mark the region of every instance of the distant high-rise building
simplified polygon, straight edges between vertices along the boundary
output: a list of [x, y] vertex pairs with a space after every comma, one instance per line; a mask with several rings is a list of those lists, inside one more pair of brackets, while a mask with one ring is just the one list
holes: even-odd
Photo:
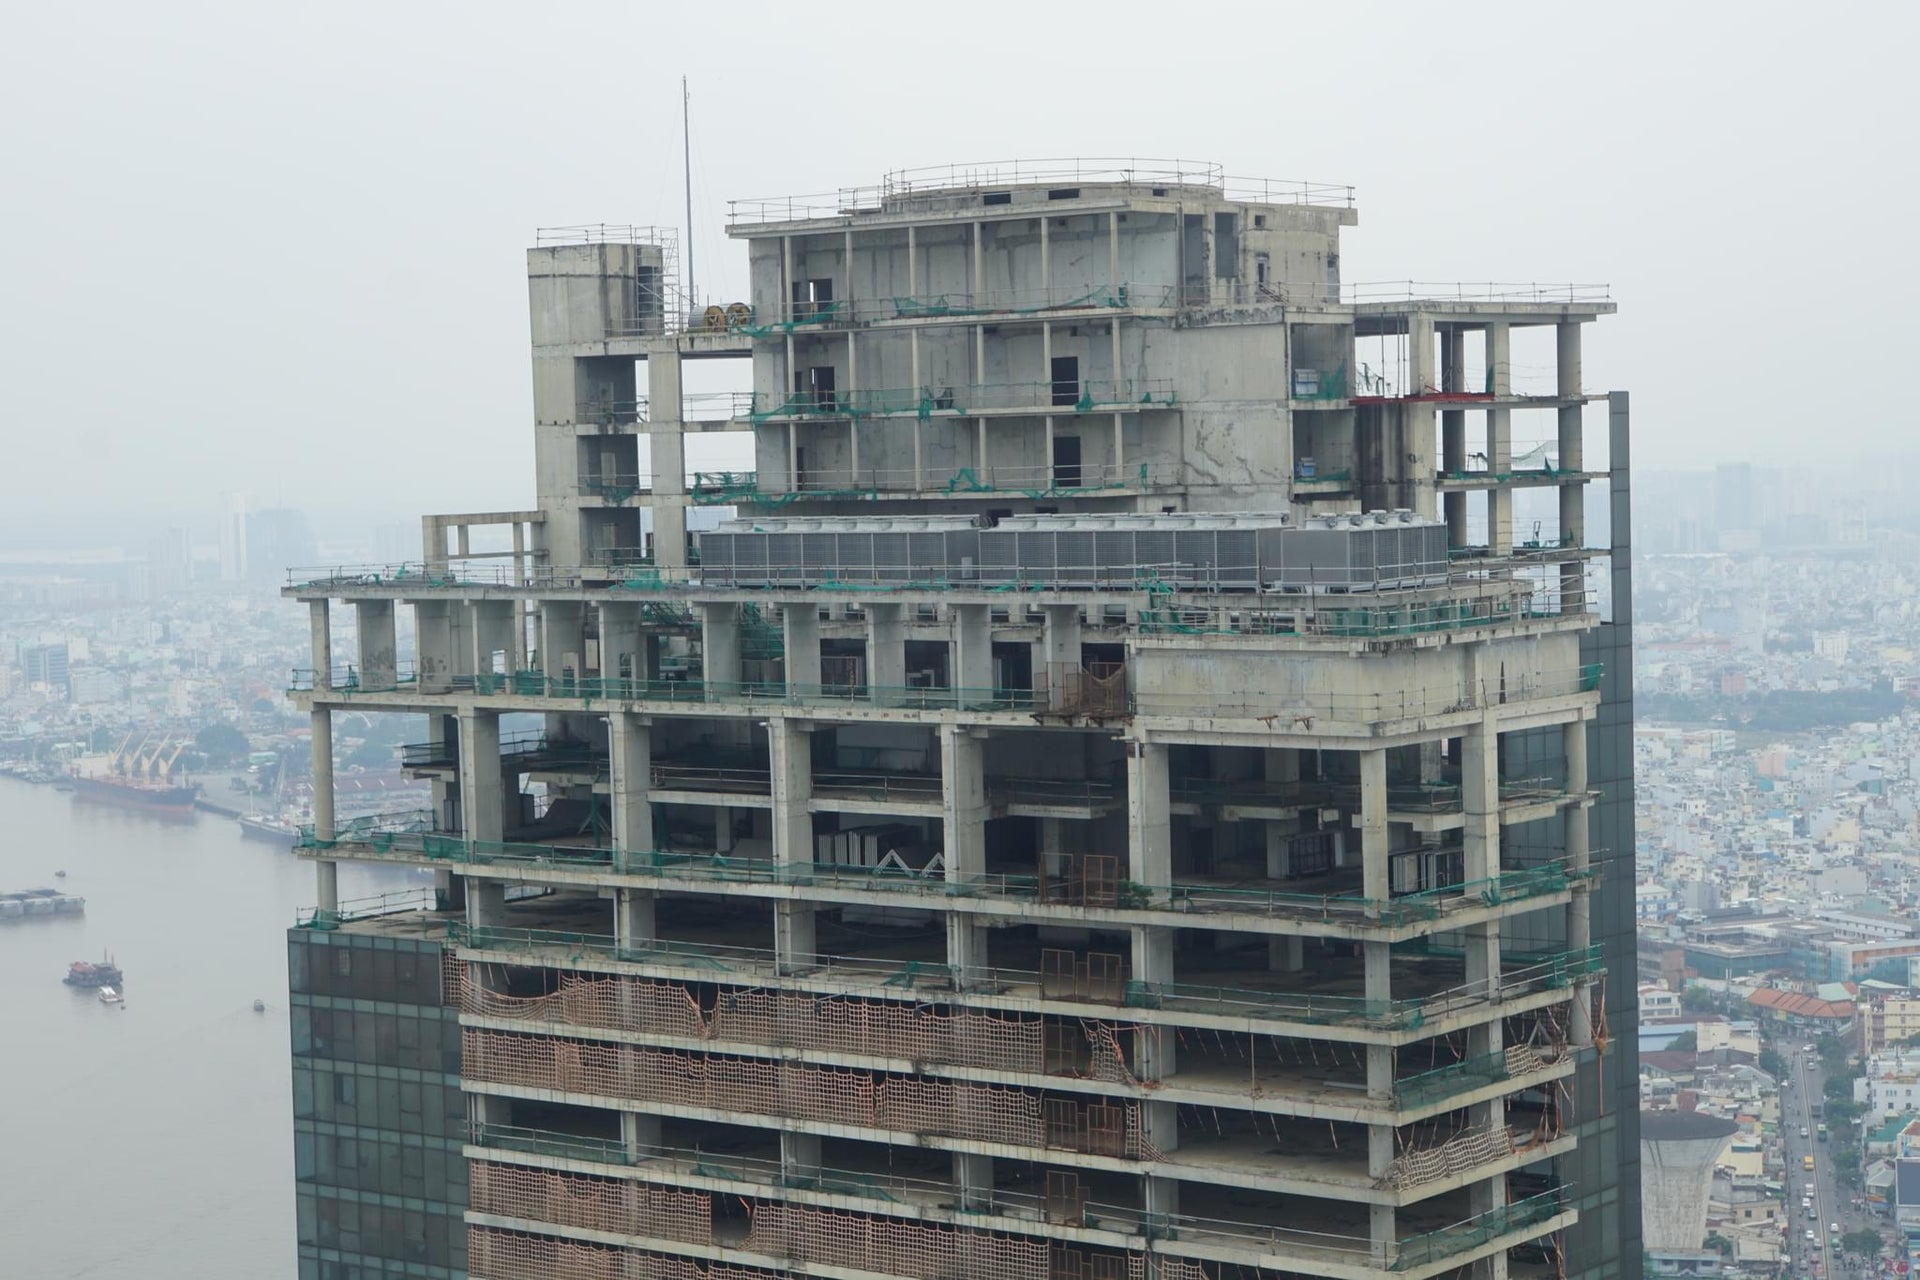
[[239, 582], [245, 580], [248, 572], [247, 515], [245, 495], [234, 494], [229, 496], [229, 504], [220, 524], [220, 577], [223, 582]]
[[147, 548], [148, 586], [153, 596], [163, 597], [183, 590], [191, 585], [193, 572], [191, 529], [177, 526], [168, 528], [164, 534], [149, 541]]
[[312, 565], [317, 557], [317, 543], [304, 511], [288, 508], [271, 508], [250, 513], [246, 519], [246, 545], [247, 561], [245, 576], [250, 581], [269, 584], [281, 584], [289, 567]]
[[69, 689], [70, 674], [68, 646], [64, 643], [29, 646], [22, 651], [22, 663], [23, 677], [28, 685], [42, 687], [48, 692], [66, 695]]
[[1716, 528], [1724, 547], [1732, 534], [1730, 549], [1748, 549], [1757, 544], [1759, 522], [1756, 507], [1753, 467], [1748, 462], [1721, 464], [1716, 470], [1714, 484]]

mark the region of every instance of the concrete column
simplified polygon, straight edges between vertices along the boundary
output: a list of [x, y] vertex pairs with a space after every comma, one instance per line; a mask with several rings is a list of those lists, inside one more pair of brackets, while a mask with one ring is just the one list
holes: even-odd
[[389, 690], [395, 687], [397, 672], [394, 606], [392, 600], [360, 600], [354, 602], [357, 621], [358, 670], [360, 686], [363, 690]]
[[819, 1135], [787, 1131], [780, 1134], [782, 1174], [789, 1186], [815, 1178], [821, 1169], [821, 1140]]
[[334, 765], [331, 718], [331, 709], [316, 706], [310, 713], [311, 786], [315, 837], [330, 841], [337, 833], [335, 822]]
[[[1592, 943], [1590, 881], [1584, 878], [1591, 865], [1590, 834], [1591, 811], [1585, 805], [1574, 805], [1565, 811], [1565, 843], [1568, 869], [1576, 876], [1567, 919], [1568, 950], [1578, 952]], [[1588, 724], [1579, 719], [1563, 727], [1563, 747], [1568, 791], [1578, 794], [1588, 787]], [[1585, 1048], [1592, 1044], [1592, 986], [1576, 982], [1570, 1017], [1570, 1042], [1576, 1047]]]
[[451, 688], [451, 677], [455, 668], [452, 617], [452, 600], [412, 600], [415, 617], [416, 678], [422, 692], [443, 692]]
[[964, 1152], [954, 1152], [952, 1158], [952, 1176], [960, 1207], [975, 1210], [985, 1210], [991, 1203], [994, 1191], [994, 1166], [992, 1157]]
[[897, 697], [906, 680], [904, 606], [897, 603], [869, 603], [864, 606], [867, 623], [867, 683], [877, 703], [889, 696]]
[[332, 654], [330, 620], [330, 600], [321, 599], [309, 602], [311, 645], [311, 660], [314, 672], [313, 688], [317, 691], [324, 691], [332, 688]]
[[610, 696], [631, 697], [635, 691], [634, 686], [645, 678], [646, 657], [640, 607], [636, 602], [599, 604], [600, 672]]
[[995, 686], [989, 606], [982, 604], [959, 604], [951, 606], [952, 644], [952, 683], [956, 688], [969, 691], [987, 691], [970, 697], [988, 698]]
[[585, 674], [585, 605], [580, 601], [550, 601], [540, 603], [541, 631], [540, 664], [548, 679], [550, 688], [568, 689]]
[[622, 1112], [622, 1137], [629, 1161], [636, 1161], [660, 1149], [662, 1145], [662, 1122], [660, 1117], [630, 1112]]
[[467, 904], [468, 924], [476, 928], [500, 927], [507, 921], [503, 882], [469, 877], [468, 881]]
[[[1446, 407], [1441, 413], [1442, 456], [1441, 470], [1449, 475], [1465, 471], [1467, 463], [1466, 432], [1466, 411], [1457, 407]], [[1457, 325], [1450, 325], [1441, 332], [1442, 390], [1451, 393], [1465, 393], [1465, 332]], [[1467, 544], [1467, 495], [1463, 492], [1450, 492], [1444, 495], [1443, 508], [1448, 531], [1448, 545], [1454, 549]]]
[[1171, 884], [1171, 850], [1169, 769], [1166, 745], [1153, 742], [1132, 742], [1128, 744], [1127, 779], [1129, 825], [1129, 878], [1140, 884], [1161, 889]]
[[[507, 673], [515, 669], [515, 646], [513, 636], [516, 602], [503, 600], [474, 600], [469, 605], [471, 617], [469, 631], [472, 648], [470, 663], [472, 672], [481, 675], [497, 674], [502, 666]], [[496, 663], [495, 654], [501, 655]]]
[[[310, 714], [311, 785], [314, 835], [317, 840], [331, 840], [337, 835], [334, 789], [334, 766], [330, 709], [314, 708]], [[316, 860], [316, 905], [320, 910], [335, 911], [339, 909], [338, 882], [338, 864], [334, 859]]]
[[422, 517], [422, 565], [429, 574], [444, 572], [448, 564], [444, 518], [437, 516], [427, 515]]
[[500, 842], [504, 837], [505, 803], [500, 751], [500, 717], [498, 712], [471, 708], [459, 714], [459, 772], [463, 834], [470, 841]]
[[[1558, 410], [1557, 437], [1558, 466], [1563, 473], [1578, 474], [1585, 469], [1582, 394], [1581, 323], [1569, 321], [1556, 325], [1557, 395], [1564, 401]], [[1559, 486], [1559, 526], [1564, 546], [1582, 546], [1586, 542], [1584, 486], [1576, 482]], [[1580, 590], [1586, 569], [1579, 560], [1570, 560], [1561, 565], [1562, 612], [1581, 612]]]
[[1143, 1211], [1158, 1230], [1165, 1231], [1180, 1211], [1179, 1182], [1176, 1178], [1147, 1174], [1142, 1177], [1141, 1200]]
[[[1404, 490], [1407, 502], [1421, 517], [1436, 518], [1435, 487], [1435, 405], [1431, 399], [1409, 400], [1404, 406], [1406, 483]], [[1434, 368], [1435, 326], [1431, 316], [1416, 313], [1409, 317], [1410, 393], [1417, 396], [1428, 396], [1439, 387]]]
[[1043, 606], [1043, 630], [1035, 667], [1036, 678], [1044, 682], [1050, 707], [1057, 710], [1065, 706], [1072, 691], [1073, 678], [1082, 668], [1082, 614], [1080, 605], [1056, 605]]
[[335, 912], [339, 911], [338, 874], [338, 863], [334, 860], [316, 860], [315, 865], [316, 879], [315, 883], [316, 907], [322, 911]]
[[[1464, 858], [1464, 877], [1470, 882], [1488, 879], [1500, 874], [1500, 812], [1497, 720], [1485, 715], [1468, 729], [1462, 740], [1462, 778]], [[1489, 997], [1497, 997], [1500, 979], [1500, 928], [1497, 922], [1466, 927], [1463, 931], [1467, 982], [1485, 990]]]
[[959, 726], [942, 726], [940, 733], [943, 810], [943, 851], [949, 882], [970, 883], [985, 873], [987, 804], [984, 768], [984, 738]]
[[616, 945], [620, 950], [639, 950], [656, 939], [656, 895], [655, 891], [622, 887], [615, 890], [615, 923]]
[[734, 847], [734, 837], [733, 822], [735, 809], [725, 806], [713, 806], [715, 829], [715, 852], [721, 854], [730, 853]]
[[655, 849], [655, 840], [650, 793], [651, 765], [650, 724], [643, 716], [627, 712], [616, 712], [609, 715], [611, 810], [614, 846], [624, 854], [639, 854]]
[[[1375, 904], [1384, 903], [1390, 898], [1387, 756], [1385, 748], [1358, 752], [1360, 784], [1360, 834], [1363, 896]], [[1378, 914], [1376, 910], [1370, 909], [1368, 915]]]
[[785, 660], [784, 667], [786, 681], [790, 690], [797, 686], [813, 687], [822, 684], [821, 647], [818, 608], [805, 602], [781, 606]]
[[[1486, 332], [1486, 360], [1488, 372], [1488, 391], [1496, 399], [1506, 399], [1512, 394], [1511, 376], [1510, 331], [1507, 322], [1490, 322]], [[1511, 553], [1513, 542], [1513, 501], [1511, 489], [1505, 487], [1487, 490], [1489, 543], [1492, 555], [1503, 556]], [[1488, 408], [1486, 439], [1487, 467], [1491, 473], [1505, 474], [1511, 471], [1511, 409], [1495, 405]]]
[[947, 914], [947, 961], [953, 972], [956, 987], [965, 990], [982, 984], [986, 970], [991, 969], [990, 936], [983, 918], [972, 913], [956, 910]]
[[740, 634], [740, 613], [737, 604], [727, 603], [701, 603], [703, 678], [709, 687], [708, 701], [721, 700], [741, 683], [743, 676]]
[[[1175, 979], [1173, 944], [1175, 931], [1165, 927], [1137, 926], [1132, 929], [1132, 979], [1149, 984], [1171, 984]], [[1141, 1024], [1138, 1028], [1134, 1040], [1134, 1072], [1141, 1080], [1159, 1080], [1175, 1072], [1177, 1039], [1174, 1028]]]
[[[772, 778], [772, 839], [774, 860], [782, 867], [810, 867], [814, 860], [814, 838], [811, 811], [811, 726], [785, 717], [769, 720], [770, 758]], [[818, 950], [815, 923], [816, 908], [812, 903], [781, 900], [775, 902], [776, 960], [781, 972], [794, 972], [809, 965]]]
[[671, 347], [661, 345], [648, 348], [647, 370], [649, 399], [647, 432], [652, 478], [653, 551], [655, 565], [672, 577], [684, 576], [687, 560], [684, 418], [680, 354]]

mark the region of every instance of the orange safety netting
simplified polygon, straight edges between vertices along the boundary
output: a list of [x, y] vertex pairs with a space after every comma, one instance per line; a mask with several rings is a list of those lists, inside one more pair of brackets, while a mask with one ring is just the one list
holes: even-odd
[[633, 1100], [1030, 1146], [1055, 1146], [1121, 1156], [1157, 1158], [1141, 1137], [1138, 1104], [1092, 1107], [1064, 1106], [1071, 1118], [1043, 1118], [1041, 1097], [1027, 1090], [778, 1062], [468, 1029], [463, 1030], [463, 1074], [474, 1081], [579, 1092]]
[[740, 1246], [744, 1250], [802, 1262], [906, 1276], [939, 1275], [991, 1276], [998, 1280], [1048, 1280], [1049, 1245], [1046, 1241], [950, 1227], [920, 1224], [853, 1213], [765, 1202], [753, 1205], [750, 1232]]
[[471, 1210], [591, 1230], [649, 1236], [698, 1244], [712, 1243], [712, 1197], [705, 1193], [673, 1190], [638, 1182], [567, 1175], [523, 1167], [475, 1161], [469, 1167]]
[[710, 1014], [703, 1011], [690, 992], [679, 984], [624, 977], [561, 975], [559, 990], [542, 996], [518, 997], [491, 991], [470, 978], [461, 977], [458, 1003], [463, 1012], [480, 1016], [582, 1026], [710, 1040], [850, 1053], [979, 1068], [1043, 1072], [1044, 1066], [1042, 1020], [966, 1010], [942, 1012], [924, 1006], [804, 993], [722, 989]]

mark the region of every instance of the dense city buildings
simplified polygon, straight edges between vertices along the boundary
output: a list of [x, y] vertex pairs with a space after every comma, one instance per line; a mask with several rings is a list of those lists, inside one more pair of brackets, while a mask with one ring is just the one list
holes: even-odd
[[[302, 1276], [366, 1274], [402, 1261], [418, 1276], [969, 1275], [1014, 1277], [1635, 1276], [1639, 1269], [1633, 947], [1627, 400], [1583, 385], [1582, 331], [1613, 305], [1587, 288], [1373, 290], [1342, 284], [1340, 230], [1357, 220], [1347, 189], [1223, 180], [1216, 169], [895, 173], [875, 191], [735, 204], [753, 295], [735, 306], [688, 306], [667, 237], [620, 227], [545, 234], [530, 252], [538, 501], [528, 509], [427, 517], [421, 561], [302, 576], [285, 593], [310, 607], [313, 659], [295, 697], [311, 714], [318, 907], [291, 944], [377, 985], [354, 995], [353, 1034], [295, 1028], [301, 1073], [334, 1073], [298, 1103]], [[429, 1037], [419, 962], [440, 945], [467, 1107], [465, 1166], [369, 1163], [369, 1143], [438, 1105], [446, 1064], [398, 1065], [389, 1047]], [[433, 789], [425, 811], [348, 823], [330, 808], [338, 712], [425, 715], [403, 764]], [[338, 860], [398, 861], [438, 873], [431, 911], [339, 901]], [[700, 430], [750, 437], [752, 470], [688, 475], [686, 436]], [[751, 394], [687, 395], [687, 363], [732, 358], [751, 368]], [[396, 1199], [423, 1214], [425, 1246], [364, 1224]], [[1547, 387], [1513, 386], [1513, 344], [1545, 342]], [[412, 996], [384, 997], [378, 974], [406, 956]]]

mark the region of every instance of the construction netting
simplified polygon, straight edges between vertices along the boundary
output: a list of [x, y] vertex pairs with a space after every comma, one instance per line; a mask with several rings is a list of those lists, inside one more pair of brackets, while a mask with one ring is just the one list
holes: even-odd
[[882, 1218], [864, 1214], [818, 1209], [776, 1202], [760, 1202], [751, 1207], [751, 1228], [739, 1249], [809, 1264], [840, 1267], [903, 1276], [943, 1275], [993, 1277], [997, 1280], [1048, 1280], [1049, 1244], [1044, 1240]]
[[712, 1195], [703, 1192], [683, 1191], [636, 1181], [573, 1176], [517, 1166], [474, 1161], [469, 1166], [470, 1206], [473, 1211], [591, 1230], [649, 1236], [697, 1244], [712, 1244]]
[[[1146, 1253], [1097, 1253], [995, 1233], [925, 1225], [770, 1203], [751, 1205], [751, 1228], [740, 1249], [793, 1262], [904, 1276], [975, 1276], [1003, 1280], [1149, 1280], [1211, 1280], [1200, 1262], [1155, 1253], [1150, 1264]], [[656, 1253], [588, 1244], [474, 1225], [468, 1231], [468, 1268], [473, 1280], [772, 1280], [772, 1272]]]
[[1406, 1149], [1390, 1163], [1386, 1172], [1378, 1181], [1381, 1186], [1405, 1189], [1471, 1170], [1514, 1154], [1515, 1148], [1511, 1133], [1503, 1121], [1460, 1130], [1436, 1145], [1420, 1149]]
[[[468, 1014], [556, 1025], [568, 1025], [750, 1045], [850, 1053], [955, 1066], [1043, 1073], [1046, 1069], [1043, 1021], [1037, 1018], [804, 993], [722, 989], [712, 1010], [704, 1010], [684, 985], [620, 976], [588, 976], [566, 973], [554, 993], [522, 998], [491, 991], [469, 978], [462, 981], [458, 1004]], [[1102, 1051], [1120, 1055], [1113, 1028], [1089, 1023], [1086, 1035], [1095, 1043], [1096, 1079], [1123, 1080], [1124, 1064], [1102, 1061]]]
[[1159, 1158], [1141, 1134], [1138, 1103], [1084, 1105], [1047, 1099], [1024, 1089], [750, 1059], [467, 1029], [463, 1033], [463, 1075], [474, 1081], [844, 1125], [1036, 1147], [1053, 1147], [1135, 1158]]

